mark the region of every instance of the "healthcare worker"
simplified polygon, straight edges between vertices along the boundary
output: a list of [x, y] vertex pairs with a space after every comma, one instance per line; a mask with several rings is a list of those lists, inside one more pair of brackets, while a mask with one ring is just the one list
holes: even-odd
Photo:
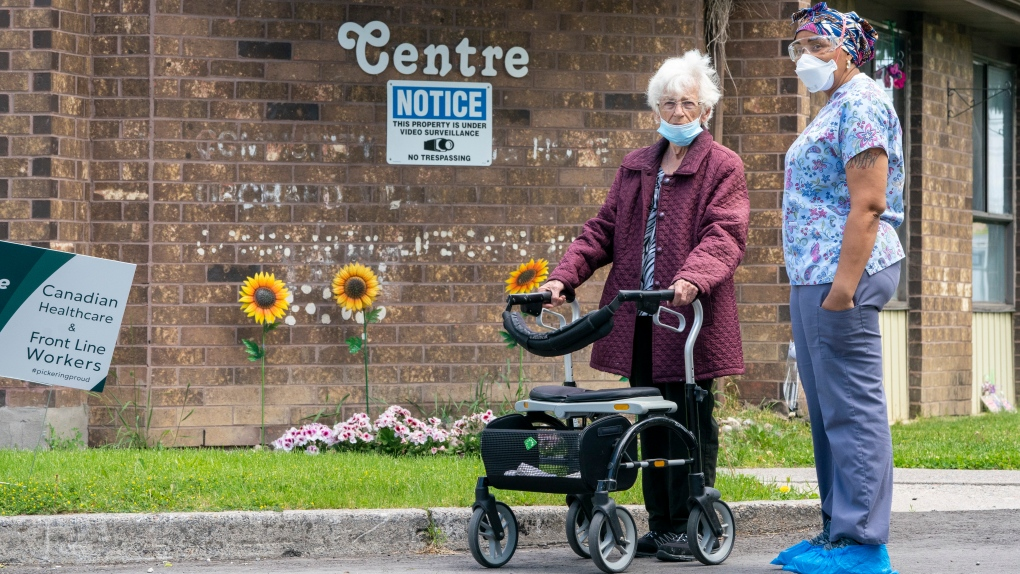
[[888, 574], [892, 572], [886, 546], [889, 535], [893, 481], [892, 447], [882, 380], [882, 358], [878, 314], [896, 292], [904, 253], [895, 230], [903, 221], [904, 168], [901, 126], [891, 103], [878, 85], [858, 68], [873, 58], [877, 32], [853, 11], [845, 14], [829, 8], [824, 2], [792, 14], [796, 36], [788, 48], [798, 76], [810, 92], [824, 92], [829, 100], [787, 152], [783, 209], [783, 247], [791, 288], [790, 311], [798, 366], [810, 415], [816, 468], [822, 511], [822, 532], [816, 537], [785, 550], [772, 563], [799, 574]]

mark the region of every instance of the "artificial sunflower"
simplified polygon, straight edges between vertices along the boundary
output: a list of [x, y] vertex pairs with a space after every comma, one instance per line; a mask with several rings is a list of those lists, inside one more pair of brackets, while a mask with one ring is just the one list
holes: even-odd
[[358, 263], [352, 263], [343, 267], [334, 277], [332, 284], [332, 290], [339, 305], [350, 311], [361, 311], [371, 306], [374, 300], [378, 296], [380, 287], [378, 279], [371, 269]]
[[256, 322], [260, 324], [266, 323], [273, 324], [278, 319], [283, 317], [289, 305], [290, 292], [282, 281], [276, 279], [273, 273], [258, 273], [253, 277], [248, 277], [241, 288], [239, 301], [242, 305], [242, 310], [250, 317], [254, 317]]
[[510, 274], [509, 278], [505, 282], [507, 285], [505, 291], [511, 294], [529, 293], [535, 290], [539, 285], [543, 283], [548, 276], [548, 261], [540, 258], [537, 262], [533, 259], [527, 263], [523, 264]]

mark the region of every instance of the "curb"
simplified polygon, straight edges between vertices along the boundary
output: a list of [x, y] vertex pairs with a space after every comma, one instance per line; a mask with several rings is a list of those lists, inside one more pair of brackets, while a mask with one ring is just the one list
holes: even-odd
[[[451, 551], [467, 551], [465, 528], [472, 512], [470, 508], [439, 508], [431, 509], [286, 511], [282, 512], [232, 512], [137, 514], [96, 514], [0, 517], [0, 564], [115, 564], [153, 561], [248, 560], [288, 557], [335, 558], [423, 552], [438, 546]], [[731, 504], [741, 536], [774, 534], [818, 528], [820, 508], [817, 500], [775, 502], [748, 502]], [[548, 506], [513, 508], [520, 526], [520, 546], [524, 548], [565, 544], [565, 508]], [[642, 506], [628, 506], [643, 532], [647, 523], [647, 514]]]

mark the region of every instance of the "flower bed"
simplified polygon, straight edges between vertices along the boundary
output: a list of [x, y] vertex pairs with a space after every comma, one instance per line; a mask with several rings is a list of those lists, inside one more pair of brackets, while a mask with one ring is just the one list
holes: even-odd
[[413, 417], [408, 410], [398, 406], [391, 406], [373, 422], [366, 413], [357, 413], [347, 420], [331, 427], [320, 423], [313, 423], [290, 429], [271, 444], [276, 450], [289, 451], [302, 451], [313, 456], [324, 451], [371, 451], [394, 455], [459, 454], [477, 453], [479, 449], [478, 433], [495, 417], [491, 410], [462, 417], [447, 428], [438, 417], [421, 420]]

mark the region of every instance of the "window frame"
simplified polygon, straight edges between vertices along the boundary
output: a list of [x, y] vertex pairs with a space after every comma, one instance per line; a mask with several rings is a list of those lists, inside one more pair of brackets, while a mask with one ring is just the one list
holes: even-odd
[[[1016, 262], [1017, 156], [1017, 106], [1016, 102], [1017, 70], [1016, 66], [989, 58], [974, 55], [972, 59], [973, 66], [983, 66], [986, 71], [982, 88], [973, 92], [972, 101], [977, 102], [972, 111], [975, 115], [981, 112], [985, 143], [982, 147], [982, 156], [981, 160], [985, 167], [982, 171], [985, 181], [983, 185], [985, 197], [983, 206], [988, 209], [987, 191], [988, 187], [987, 152], [987, 107], [988, 79], [987, 68], [991, 66], [1007, 72], [1011, 78], [1010, 83], [1014, 88], [1009, 100], [1012, 107], [1010, 128], [1011, 154], [1010, 162], [1011, 174], [1007, 177], [1010, 213], [1002, 214], [974, 209], [976, 190], [974, 175], [972, 175], [972, 230], [974, 222], [1004, 227], [1006, 233], [1004, 258], [1005, 302], [992, 302], [975, 300], [973, 291], [974, 279], [972, 264], [972, 311], [977, 312], [1015, 312], [1016, 294]], [[972, 118], [971, 126], [975, 123]], [[974, 240], [972, 234], [971, 245]], [[972, 153], [976, 156], [977, 150]]]

